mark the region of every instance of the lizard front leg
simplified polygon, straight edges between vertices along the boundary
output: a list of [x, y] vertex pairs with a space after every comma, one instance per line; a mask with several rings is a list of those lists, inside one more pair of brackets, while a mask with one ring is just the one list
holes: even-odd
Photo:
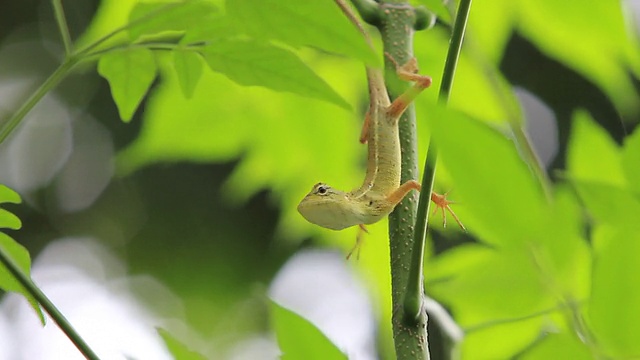
[[[466, 232], [466, 229], [455, 213], [449, 205], [453, 203], [446, 198], [448, 192], [442, 195], [432, 192], [430, 199], [437, 206], [434, 210], [434, 215], [440, 208], [443, 218], [443, 227], [446, 227], [446, 218], [445, 209], [451, 214], [459, 226]], [[416, 180], [409, 180], [403, 184], [385, 199], [394, 207], [412, 190], [421, 190], [421, 186]]]

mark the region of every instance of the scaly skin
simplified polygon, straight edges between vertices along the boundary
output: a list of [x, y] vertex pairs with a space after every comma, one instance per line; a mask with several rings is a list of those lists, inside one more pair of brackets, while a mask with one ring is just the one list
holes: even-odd
[[[420, 184], [413, 179], [401, 185], [401, 155], [398, 122], [402, 114], [417, 95], [431, 84], [431, 77], [417, 74], [417, 63], [415, 58], [402, 66], [395, 65], [398, 75], [401, 79], [414, 82], [413, 86], [406, 91], [392, 103], [386, 89], [382, 72], [378, 69], [366, 67], [370, 97], [370, 104], [364, 124], [360, 141], [368, 144], [368, 158], [366, 175], [362, 185], [357, 189], [347, 192], [335, 189], [323, 183], [317, 183], [298, 205], [298, 210], [302, 216], [310, 222], [329, 229], [338, 230], [357, 225], [366, 232], [365, 224], [373, 224], [391, 213], [397, 204], [412, 190], [420, 190]], [[336, 4], [342, 9], [345, 14], [358, 28], [371, 46], [371, 41], [352, 11], [342, 0], [335, 0]], [[443, 196], [432, 192], [431, 199], [443, 212], [446, 208], [454, 217], [460, 226], [464, 228], [449, 206], [450, 202]]]

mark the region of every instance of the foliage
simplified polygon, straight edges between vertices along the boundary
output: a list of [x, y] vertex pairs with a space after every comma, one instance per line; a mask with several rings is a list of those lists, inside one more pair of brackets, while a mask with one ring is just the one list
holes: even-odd
[[[625, 15], [620, 2], [604, 1], [575, 4], [547, 0], [479, 1], [472, 7], [469, 31], [448, 109], [436, 104], [434, 90], [417, 99], [421, 156], [431, 134], [439, 149], [438, 187], [453, 190], [457, 213], [469, 230], [468, 238], [453, 227], [441, 233], [469, 242], [426, 258], [425, 284], [428, 295], [448, 306], [466, 336], [457, 346], [463, 358], [630, 358], [639, 356], [640, 300], [639, 266], [634, 256], [640, 252], [637, 215], [640, 211], [640, 130], [633, 131], [618, 145], [585, 109], [573, 109], [571, 135], [566, 156], [568, 168], [562, 169], [549, 189], [522, 154], [523, 144], [511, 139], [507, 131], [525, 123], [511, 84], [499, 68], [510, 39], [516, 31], [545, 54], [599, 87], [626, 121], [638, 116], [638, 96], [632, 81], [640, 73], [640, 57], [637, 40], [625, 26]], [[230, 202], [241, 203], [265, 188], [282, 210], [278, 237], [295, 241], [307, 236], [346, 249], [351, 246], [355, 232], [332, 233], [304, 223], [294, 210], [298, 199], [319, 179], [341, 188], [353, 187], [362, 179], [364, 149], [357, 141], [360, 123], [352, 112], [366, 102], [362, 63], [376, 65], [379, 61], [330, 1], [291, 2], [234, 0], [223, 3], [211, 1], [116, 3], [106, 0], [70, 57], [77, 61], [97, 60], [97, 72], [108, 80], [121, 119], [128, 122], [140, 113], [143, 123], [139, 137], [118, 156], [118, 170], [123, 177], [162, 162], [223, 162], [239, 159], [239, 164], [221, 190]], [[391, 341], [389, 270], [385, 224], [373, 225], [358, 266], [367, 279], [380, 307], [380, 343]], [[285, 358], [313, 354], [323, 358], [344, 357], [311, 323], [276, 304], [272, 304], [273, 326]], [[432, 74], [437, 88], [449, 39], [446, 25], [416, 34], [415, 52], [424, 73]], [[29, 258], [25, 250], [1, 232], [2, 247], [28, 272]], [[177, 359], [189, 353], [166, 332], [160, 332]], [[442, 2], [422, 1], [447, 23], [452, 19]], [[18, 229], [20, 221], [0, 208], [0, 227]], [[0, 266], [0, 285], [8, 291], [23, 291]], [[19, 202], [16, 194], [1, 186], [0, 202]]]
[[[4, 232], [0, 232], [0, 247], [4, 253], [14, 265], [21, 269], [25, 274], [29, 275], [31, 261], [28, 251], [21, 245]], [[38, 315], [43, 325], [45, 321], [44, 316], [36, 300], [17, 280], [5, 265], [0, 262], [0, 289], [7, 291], [16, 292], [24, 295]], [[22, 225], [20, 219], [10, 212], [4, 209], [0, 208], [0, 229], [7, 229], [18, 230]], [[9, 188], [0, 184], [0, 204], [7, 203], [21, 203], [20, 196], [15, 192]]]
[[347, 359], [347, 357], [318, 329], [306, 319], [272, 301], [271, 306], [271, 312], [273, 327], [277, 336], [279, 346], [282, 352], [281, 358], [286, 360], [303, 359], [328, 359]]

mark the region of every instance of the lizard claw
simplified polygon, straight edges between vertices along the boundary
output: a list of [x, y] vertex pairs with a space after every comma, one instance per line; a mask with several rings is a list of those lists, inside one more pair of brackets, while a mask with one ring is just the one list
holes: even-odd
[[447, 194], [448, 196], [448, 192], [442, 195], [432, 192], [431, 197], [431, 201], [433, 201], [436, 206], [433, 213], [434, 215], [439, 210], [441, 210], [443, 219], [443, 227], [446, 228], [446, 218], [445, 209], [451, 214], [457, 223], [463, 231], [467, 231], [465, 227], [456, 215], [449, 205], [455, 203], [446, 199]]

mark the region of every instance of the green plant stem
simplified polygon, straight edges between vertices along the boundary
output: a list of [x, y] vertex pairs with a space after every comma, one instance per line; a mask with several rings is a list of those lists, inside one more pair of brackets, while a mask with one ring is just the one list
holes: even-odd
[[77, 62], [76, 58], [69, 58], [64, 62], [62, 63], [26, 101], [22, 105], [12, 117], [0, 126], [0, 143], [2, 143], [21, 122], [24, 118], [46, 94], [63, 80]]
[[30, 278], [25, 274], [21, 270], [5, 252], [0, 246], [0, 262], [11, 272], [13, 276], [37, 301], [51, 317], [78, 349], [87, 359], [98, 360], [99, 358], [75, 330], [64, 316]]
[[64, 11], [61, 0], [52, 0], [56, 20], [62, 39], [65, 49], [65, 53], [67, 57], [73, 52], [73, 48], [69, 30], [64, 13]]
[[[401, 201], [389, 217], [390, 251], [392, 296], [392, 326], [397, 360], [414, 359], [430, 359], [426, 327], [427, 321], [426, 312], [422, 311], [418, 317], [410, 320], [405, 316], [403, 303], [409, 272], [408, 266], [411, 261], [411, 242], [413, 237], [417, 200], [414, 193]], [[374, 15], [371, 1], [363, 0], [352, 0], [364, 20], [377, 27], [381, 34], [384, 50], [396, 63], [405, 64], [413, 55], [413, 32], [417, 18], [415, 11], [405, 0], [386, 0], [377, 2]], [[418, 173], [416, 119], [414, 106], [410, 105], [399, 120], [399, 126], [401, 150], [401, 182], [417, 179]], [[407, 88], [407, 84], [400, 82], [395, 74], [395, 64], [389, 59], [385, 57], [386, 74], [385, 78], [391, 98], [396, 98]]]

